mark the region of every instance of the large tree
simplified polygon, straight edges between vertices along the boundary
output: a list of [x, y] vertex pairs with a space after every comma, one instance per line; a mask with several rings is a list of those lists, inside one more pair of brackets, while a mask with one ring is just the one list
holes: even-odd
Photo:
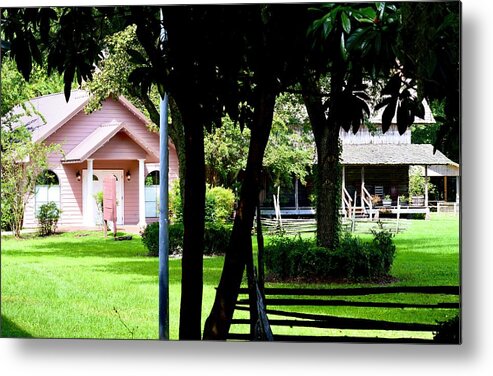
[[[459, 132], [459, 45], [458, 41], [459, 3], [443, 3], [397, 4], [380, 2], [373, 4], [327, 4], [315, 9], [315, 18], [309, 32], [313, 40], [312, 48], [307, 57], [307, 69], [302, 81], [302, 90], [317, 145], [318, 164], [316, 186], [318, 195], [317, 208], [317, 240], [319, 244], [331, 248], [335, 247], [338, 240], [340, 191], [340, 178], [338, 133], [341, 127], [347, 131], [357, 132], [365, 116], [369, 114], [368, 103], [370, 99], [366, 92], [371, 89], [373, 95], [380, 94], [380, 100], [375, 109], [383, 108], [382, 129], [384, 133], [389, 129], [392, 118], [396, 115], [398, 129], [401, 134], [413, 124], [415, 116], [424, 117], [423, 99], [444, 101], [446, 110], [435, 145], [457, 145]], [[328, 77], [328, 84], [320, 85], [320, 75], [325, 73]]]
[[252, 262], [251, 230], [259, 193], [263, 158], [272, 125], [276, 96], [295, 82], [304, 65], [303, 60], [304, 39], [306, 28], [306, 6], [294, 5], [253, 5], [243, 7], [241, 30], [248, 47], [242, 52], [247, 69], [251, 72], [249, 76], [240, 76], [244, 86], [252, 88], [251, 93], [246, 99], [253, 110], [250, 125], [251, 136], [247, 163], [242, 183], [238, 209], [229, 246], [226, 253], [224, 266], [213, 307], [204, 327], [204, 339], [223, 340], [227, 338], [239, 290], [246, 265]]
[[[302, 93], [309, 116], [317, 148], [316, 190], [317, 194], [317, 243], [333, 250], [337, 246], [339, 237], [339, 213], [341, 198], [341, 180], [339, 132], [341, 128], [357, 132], [365, 117], [369, 115], [368, 96], [365, 92], [367, 82], [371, 80], [375, 81], [385, 76], [393, 65], [386, 42], [393, 26], [385, 10], [385, 4], [380, 3], [376, 7], [364, 4], [347, 5], [333, 4], [322, 6], [314, 11], [315, 19], [310, 29], [310, 34], [313, 40], [312, 48], [307, 55], [307, 69], [301, 79]], [[320, 85], [323, 76], [328, 77], [324, 86]], [[375, 39], [380, 40], [380, 46], [376, 46]], [[364, 45], [364, 54], [359, 50]]]
[[[133, 24], [128, 26], [123, 30], [107, 36], [103, 42], [105, 46], [103, 56], [93, 77], [83, 85], [91, 94], [88, 104], [85, 109], [88, 113], [100, 108], [102, 102], [108, 98], [123, 95], [145, 114], [146, 114], [153, 123], [150, 129], [159, 132], [160, 116], [159, 110], [160, 96], [155, 84], [149, 87], [136, 85], [128, 80], [132, 73], [147, 64], [146, 54], [136, 38], [136, 26]], [[181, 115], [172, 96], [169, 100], [169, 108], [171, 120], [168, 127], [169, 135], [175, 147], [179, 161], [180, 193], [183, 197], [185, 177], [185, 160], [184, 133]]]

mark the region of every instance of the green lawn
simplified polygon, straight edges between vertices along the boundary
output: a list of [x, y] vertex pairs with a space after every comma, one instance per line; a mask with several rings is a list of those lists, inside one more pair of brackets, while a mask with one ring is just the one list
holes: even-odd
[[[2, 337], [75, 338], [119, 338], [156, 339], [158, 331], [158, 314], [157, 259], [147, 257], [139, 237], [135, 235], [133, 240], [116, 242], [111, 238], [105, 239], [98, 233], [83, 232], [62, 234], [44, 238], [29, 238], [18, 240], [2, 236], [1, 283]], [[429, 221], [420, 220], [409, 221], [405, 232], [396, 235], [397, 254], [391, 274], [398, 279], [395, 285], [459, 285], [459, 218], [449, 215], [435, 216]], [[313, 308], [305, 310], [310, 313], [336, 314], [347, 317], [363, 317], [389, 320], [430, 323], [447, 318], [456, 313], [450, 310], [404, 310], [349, 307]], [[204, 289], [203, 322], [210, 311], [223, 264], [223, 257], [204, 258]], [[177, 259], [170, 259], [170, 337], [177, 340], [180, 294], [181, 261]], [[399, 301], [430, 302], [430, 298], [422, 295], [400, 296], [373, 296], [372, 301]], [[275, 333], [294, 333], [292, 328], [274, 328]], [[313, 334], [314, 330], [299, 330], [303, 334]], [[239, 311], [234, 317], [247, 317], [245, 313]], [[442, 300], [455, 300], [449, 297], [438, 297]], [[317, 285], [323, 287], [341, 287], [332, 285]]]

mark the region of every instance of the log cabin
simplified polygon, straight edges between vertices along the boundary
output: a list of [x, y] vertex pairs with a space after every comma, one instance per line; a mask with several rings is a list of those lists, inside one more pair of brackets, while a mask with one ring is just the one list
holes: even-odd
[[[349, 216], [352, 208], [357, 208], [359, 213], [363, 213], [370, 217], [378, 214], [382, 207], [389, 212], [397, 212], [397, 205], [402, 214], [424, 213], [429, 214], [431, 203], [427, 182], [432, 181], [441, 189], [433, 198], [433, 205], [440, 205], [451, 201], [456, 204], [453, 210], [458, 207], [460, 192], [460, 171], [459, 164], [451, 160], [430, 144], [411, 144], [411, 127], [401, 136], [398, 131], [395, 116], [387, 133], [381, 131], [383, 109], [374, 114], [369, 120], [370, 126], [362, 124], [357, 132], [340, 130], [339, 136], [342, 146], [341, 164], [342, 170], [341, 215]], [[304, 187], [295, 178], [294, 189], [283, 192], [279, 200], [283, 207], [279, 209], [281, 215], [298, 217], [315, 215], [315, 211], [309, 199], [314, 184], [310, 182]], [[425, 179], [424, 195], [416, 197], [407, 204], [401, 203], [399, 197], [409, 196], [410, 171], [418, 171]], [[269, 196], [275, 193], [267, 189], [263, 196], [266, 200], [261, 212], [266, 216], [275, 216], [275, 209], [270, 204]], [[423, 119], [416, 118], [414, 124], [433, 124], [435, 120], [428, 104], [424, 100], [425, 115]], [[384, 199], [389, 197], [390, 201], [384, 203]]]

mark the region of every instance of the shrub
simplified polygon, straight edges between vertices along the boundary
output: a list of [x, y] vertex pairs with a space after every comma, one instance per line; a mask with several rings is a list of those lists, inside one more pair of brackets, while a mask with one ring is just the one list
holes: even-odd
[[145, 247], [147, 248], [149, 256], [159, 256], [159, 223], [155, 222], [150, 224], [146, 226], [143, 232], [141, 232], [141, 239]]
[[[224, 223], [230, 219], [233, 212], [235, 196], [231, 189], [220, 187], [212, 187], [206, 186], [205, 211], [205, 223], [219, 222]], [[170, 219], [175, 223], [183, 222], [183, 205], [180, 194], [179, 180], [175, 180], [172, 185], [169, 197], [169, 201]]]
[[8, 202], [3, 202], [2, 200], [1, 207], [1, 215], [0, 213], [1, 219], [1, 229], [5, 231], [11, 231], [12, 229], [13, 214], [9, 204]]
[[458, 314], [455, 317], [447, 321], [438, 322], [439, 326], [437, 331], [434, 334], [434, 341], [438, 343], [451, 344], [460, 344], [460, 319]]
[[204, 238], [204, 255], [220, 255], [225, 254], [227, 248], [229, 244], [229, 240], [231, 235], [232, 229], [232, 225], [228, 224], [218, 223], [206, 223], [205, 227]]
[[[149, 257], [150, 256], [156, 257], [159, 256], [159, 222], [155, 222], [146, 226], [144, 230], [141, 234], [143, 244], [147, 248]], [[168, 226], [169, 242], [169, 254], [176, 254], [181, 253], [183, 246], [183, 225], [179, 223], [177, 224], [171, 224]]]
[[183, 221], [183, 207], [180, 192], [180, 183], [178, 179], [173, 181], [169, 194], [169, 217], [172, 222], [178, 223]]
[[364, 242], [360, 239], [347, 234], [340, 239], [339, 246], [333, 251], [316, 245], [314, 239], [303, 239], [299, 237], [276, 236], [271, 239], [265, 250], [266, 268], [273, 277], [282, 280], [293, 279], [312, 280], [325, 280], [344, 279], [358, 281], [383, 277], [389, 274], [395, 254], [395, 246], [392, 241], [392, 234], [387, 231], [374, 232], [374, 238], [372, 242]]
[[[224, 254], [228, 245], [232, 229], [232, 225], [226, 225], [218, 223], [214, 224], [206, 224], [204, 236], [204, 255], [213, 255]], [[159, 222], [149, 224], [142, 233], [142, 241], [148, 250], [148, 255], [156, 257], [159, 255]], [[169, 254], [181, 254], [183, 250], [184, 227], [182, 223], [175, 223], [168, 226], [169, 236]]]
[[40, 206], [40, 210], [36, 216], [40, 227], [39, 232], [41, 236], [46, 236], [55, 233], [57, 227], [58, 221], [60, 217], [61, 211], [57, 206], [56, 203], [51, 201], [47, 203]]
[[175, 223], [168, 226], [169, 234], [169, 254], [181, 254], [183, 250], [184, 227], [182, 223]]
[[235, 199], [233, 190], [217, 186], [219, 187], [213, 187], [211, 188], [207, 187], [206, 194], [205, 217], [205, 221], [210, 223], [215, 222], [219, 222], [224, 223], [230, 219], [233, 212], [234, 206], [234, 201]]

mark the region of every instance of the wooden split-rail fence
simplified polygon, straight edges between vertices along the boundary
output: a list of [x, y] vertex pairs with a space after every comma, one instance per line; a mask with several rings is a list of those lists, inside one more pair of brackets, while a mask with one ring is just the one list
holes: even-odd
[[[456, 286], [417, 286], [411, 287], [340, 288], [328, 289], [298, 288], [265, 288], [263, 295], [264, 311], [271, 329], [271, 340], [278, 341], [320, 342], [393, 343], [428, 343], [433, 342], [432, 334], [438, 329], [438, 324], [401, 322], [353, 317], [349, 318], [330, 314], [315, 314], [291, 311], [281, 307], [297, 307], [298, 311], [303, 311], [302, 307], [328, 307], [323, 309], [329, 311], [331, 307], [352, 307], [381, 308], [387, 310], [449, 310], [454, 316], [460, 306], [459, 299], [460, 288]], [[239, 311], [249, 311], [250, 303], [248, 296], [248, 289], [241, 289], [236, 308]], [[426, 304], [416, 303], [411, 299], [402, 299], [410, 294], [416, 294], [434, 296], [433, 303]], [[254, 340], [253, 334], [242, 331], [229, 333], [229, 340]], [[334, 335], [327, 332], [334, 329], [339, 330], [356, 330], [367, 335], [355, 336]], [[313, 335], [296, 335], [296, 328], [319, 328], [321, 334]], [[376, 299], [351, 299], [355, 297], [374, 297], [383, 294], [396, 294], [395, 301]], [[251, 323], [249, 319], [232, 319], [233, 329], [243, 328]], [[276, 334], [276, 328], [287, 327], [292, 328], [293, 334]], [[426, 333], [428, 338], [417, 338], [416, 332]], [[445, 300], [445, 296], [454, 296]], [[390, 331], [392, 335], [386, 336]]]
[[[262, 218], [261, 221], [264, 233], [271, 234], [282, 233], [288, 235], [293, 235], [309, 233], [316, 233], [316, 219], [284, 219], [280, 220], [274, 219]], [[385, 229], [394, 232], [401, 232], [407, 229], [407, 221], [398, 221], [394, 219], [384, 219], [376, 221], [370, 221], [366, 220], [358, 221], [359, 220], [353, 221], [350, 219], [343, 219], [341, 222], [342, 229], [349, 232], [370, 233], [372, 229]]]

